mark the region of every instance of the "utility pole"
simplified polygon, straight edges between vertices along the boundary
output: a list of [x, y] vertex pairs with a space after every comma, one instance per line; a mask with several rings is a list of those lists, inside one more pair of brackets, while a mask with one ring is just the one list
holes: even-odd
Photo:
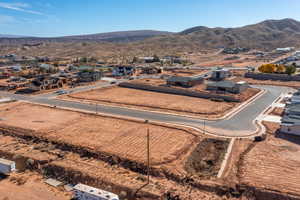
[[96, 114], [98, 114], [98, 107], [96, 102]]
[[203, 121], [203, 132], [205, 135], [205, 118]]
[[[135, 196], [136, 196], [138, 192], [148, 185], [150, 184], [150, 131], [148, 127], [147, 130], [147, 182], [142, 186], [138, 189], [136, 191], [134, 195]], [[148, 120], [145, 120], [146, 125], [148, 122]]]
[[151, 183], [150, 182], [150, 132], [148, 127], [147, 129], [147, 184]]

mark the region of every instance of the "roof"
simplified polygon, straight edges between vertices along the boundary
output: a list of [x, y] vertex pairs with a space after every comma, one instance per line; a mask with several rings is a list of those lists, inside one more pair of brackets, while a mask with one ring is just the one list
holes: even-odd
[[82, 65], [77, 68], [80, 70], [92, 70], [96, 68], [94, 66], [90, 66]]
[[237, 83], [236, 83], [232, 81], [224, 80], [226, 81], [212, 82], [208, 83], [207, 85], [211, 87], [220, 87], [227, 88], [231, 88], [235, 87]]
[[0, 159], [0, 163], [3, 164], [8, 165], [12, 165], [16, 163], [13, 161], [8, 160], [1, 158]]
[[197, 80], [203, 80], [203, 77], [201, 76], [173, 76], [169, 78], [168, 77], [167, 81], [176, 82], [187, 82]]
[[282, 118], [281, 123], [282, 121], [282, 125], [300, 125], [300, 116], [294, 115], [286, 115]]
[[222, 71], [225, 72], [229, 72], [229, 70], [224, 68], [218, 68], [212, 71], [214, 72], [218, 72]]
[[291, 104], [293, 105], [288, 105], [286, 108], [287, 112], [288, 111], [300, 112], [300, 104]]
[[75, 190], [81, 191], [98, 197], [101, 197], [108, 200], [119, 200], [119, 199], [118, 195], [112, 193], [99, 189], [86, 185], [80, 183], [78, 184], [74, 187], [74, 191]]

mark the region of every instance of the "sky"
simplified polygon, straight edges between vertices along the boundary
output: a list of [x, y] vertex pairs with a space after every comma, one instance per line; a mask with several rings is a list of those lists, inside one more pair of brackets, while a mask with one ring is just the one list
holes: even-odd
[[53, 37], [59, 36], [72, 35], [89, 34], [107, 32], [133, 30], [157, 30], [177, 32], [196, 26], [221, 27], [237, 27], [256, 23], [268, 19], [275, 19], [292, 18], [300, 21], [300, 0], [4, 0], [0, 0], [0, 34], [8, 34], [28, 36]]

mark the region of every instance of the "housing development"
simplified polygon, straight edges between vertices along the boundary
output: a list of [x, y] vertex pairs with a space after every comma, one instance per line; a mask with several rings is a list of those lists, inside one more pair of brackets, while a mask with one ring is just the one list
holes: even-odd
[[[142, 40], [146, 43], [162, 36], [154, 35], [147, 39], [143, 38], [131, 43], [99, 43], [82, 39], [75, 40], [43, 38], [0, 38], [0, 200], [71, 200], [126, 200], [140, 199], [145, 200], [223, 200], [227, 199], [254, 200], [298, 200], [300, 196], [300, 44], [263, 48], [259, 46], [235, 45], [228, 44], [212, 48], [182, 50], [177, 53], [171, 52], [131, 51], [132, 45], [139, 45]], [[108, 56], [103, 52], [98, 55], [88, 51], [85, 47], [95, 48], [102, 45], [120, 46], [128, 55], [116, 50], [113, 56]], [[52, 45], [61, 46], [71, 49], [80, 43], [85, 53], [63, 54], [53, 53]], [[271, 22], [281, 27], [284, 21]], [[172, 37], [169, 32], [165, 37]]]

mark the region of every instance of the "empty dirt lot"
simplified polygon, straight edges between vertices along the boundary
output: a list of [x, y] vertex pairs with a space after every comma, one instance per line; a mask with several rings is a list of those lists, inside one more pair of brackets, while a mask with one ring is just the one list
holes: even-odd
[[4, 180], [0, 180], [0, 200], [37, 200], [70, 200], [71, 194], [66, 193], [62, 192], [55, 188], [45, 184], [41, 176], [35, 173], [29, 172], [28, 173], [14, 174]]
[[[199, 98], [155, 92], [126, 88], [116, 86], [114, 87], [104, 88], [83, 92], [61, 96], [58, 98], [74, 101], [84, 101], [88, 102], [128, 107], [153, 111], [167, 112], [171, 113], [189, 115], [211, 118], [215, 118], [224, 116], [228, 112], [241, 103], [225, 102], [218, 102], [207, 99]], [[243, 101], [244, 101], [250, 98], [260, 91], [250, 87], [247, 91], [240, 95], [235, 95]], [[162, 80], [151, 79], [150, 81], [145, 81], [149, 84], [158, 85], [162, 84]], [[201, 91], [205, 90], [203, 85], [198, 85], [190, 90]]]
[[271, 191], [277, 191], [285, 194], [300, 195], [300, 159], [299, 155], [300, 151], [300, 137], [283, 134], [275, 138], [275, 131], [279, 128], [279, 124], [267, 122], [263, 122], [267, 127], [268, 134], [267, 140], [256, 144], [250, 152], [245, 156], [245, 160], [242, 169], [242, 174], [241, 179], [242, 183], [259, 188], [267, 189]]
[[90, 149], [94, 151], [100, 151], [141, 162], [145, 162], [146, 152], [146, 138], [147, 128], [149, 128], [151, 136], [151, 157], [153, 164], [156, 164], [174, 159], [184, 151], [190, 147], [194, 140], [195, 136], [185, 131], [174, 128], [142, 123], [114, 118], [98, 116], [63, 110], [42, 106], [23, 103], [13, 103], [5, 105], [1, 105], [0, 115], [3, 120], [0, 121], [0, 126], [9, 126], [35, 131], [31, 134], [44, 138]]
[[140, 90], [117, 87], [111, 88], [106, 88], [68, 95], [61, 98], [65, 99], [74, 100], [76, 101], [85, 100], [93, 101], [95, 103], [100, 103], [124, 106], [128, 107], [145, 109], [148, 110], [154, 110], [175, 113], [187, 114], [204, 115], [212, 115], [217, 116], [233, 108], [235, 104], [234, 103], [220, 102], [216, 102], [206, 99], [190, 97], [153, 92]]

